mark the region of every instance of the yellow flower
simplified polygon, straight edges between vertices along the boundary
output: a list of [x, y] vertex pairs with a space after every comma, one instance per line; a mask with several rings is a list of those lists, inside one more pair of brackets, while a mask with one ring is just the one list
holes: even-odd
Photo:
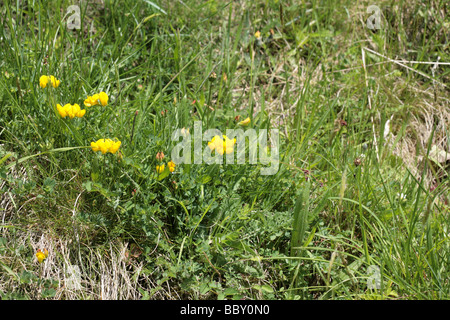
[[117, 142], [113, 142], [112, 146], [109, 148], [109, 152], [113, 154], [115, 154], [118, 150], [121, 145], [121, 141], [115, 141]]
[[58, 87], [61, 81], [56, 79], [53, 75], [50, 76], [50, 80], [51, 82], [53, 87], [56, 88]]
[[105, 92], [100, 92], [99, 94], [95, 94], [92, 96], [88, 96], [84, 101], [84, 105], [88, 107], [89, 107], [101, 104], [102, 106], [106, 106], [108, 102], [109, 97], [108, 96]]
[[66, 105], [69, 117], [72, 119], [75, 117], [79, 117], [80, 118], [85, 114], [85, 110], [81, 110], [79, 105], [77, 104], [72, 105], [68, 104]]
[[215, 135], [209, 143], [208, 141], [208, 145], [211, 151], [214, 150], [219, 147], [223, 144], [223, 140], [219, 137], [221, 136], [216, 135], [216, 137]]
[[91, 142], [91, 147], [94, 152], [96, 152], [100, 150], [99, 146], [97, 142]]
[[85, 98], [84, 105], [88, 107], [94, 106], [100, 103], [98, 101], [100, 97], [99, 94], [95, 94], [92, 96], [88, 96], [86, 100]]
[[99, 97], [100, 102], [102, 106], [106, 106], [108, 101], [108, 95], [104, 92], [100, 92]]
[[51, 76], [43, 75], [42, 75], [39, 80], [39, 84], [41, 88], [46, 88], [47, 85], [50, 81], [54, 88], [57, 88], [59, 85], [61, 81], [57, 79], [52, 75]]
[[57, 109], [59, 113], [62, 118], [65, 118], [67, 115], [66, 109], [59, 104], [57, 104]]
[[109, 149], [112, 145], [112, 141], [109, 139], [104, 139], [100, 141], [100, 152], [101, 150], [102, 154], [106, 154], [109, 150]]
[[75, 117], [81, 118], [85, 115], [86, 111], [85, 109], [81, 110], [80, 106], [78, 104], [70, 105], [72, 104], [67, 104], [63, 107], [59, 104], [57, 104], [57, 109], [61, 117], [64, 118], [68, 116], [72, 119]]
[[84, 116], [86, 112], [86, 109], [82, 109], [84, 110], [79, 110], [76, 116], [80, 118]]
[[223, 150], [228, 154], [232, 153], [234, 150], [234, 145], [236, 142], [236, 138], [232, 139], [230, 139], [224, 135]]
[[164, 171], [165, 165], [163, 164], [159, 165], [157, 165], [156, 168], [157, 173], [160, 174]]
[[243, 120], [238, 123], [239, 125], [244, 126], [248, 125], [250, 123], [250, 119], [248, 116], [247, 118]]
[[223, 153], [229, 154], [233, 152], [234, 150], [234, 144], [236, 143], [236, 139], [229, 139], [227, 136], [223, 135], [223, 139], [219, 136], [214, 136], [212, 140], [208, 143], [208, 145], [211, 150], [215, 150], [221, 155], [225, 154]]
[[43, 254], [40, 249], [39, 251], [38, 249], [38, 252], [36, 254], [37, 260], [38, 258], [39, 263], [42, 263], [45, 258], [44, 252]]
[[48, 253], [47, 249], [44, 249], [44, 252], [43, 252], [39, 249], [36, 254], [37, 260], [38, 258], [39, 263], [41, 263], [48, 257]]
[[260, 31], [256, 31], [254, 35], [257, 39], [261, 38], [261, 34]]
[[95, 142], [91, 142], [91, 147], [94, 152], [100, 151], [103, 153], [101, 154], [106, 154], [108, 152], [113, 154], [116, 153], [121, 145], [121, 141], [114, 141], [110, 139], [100, 139]]
[[41, 88], [45, 88], [47, 86], [48, 82], [48, 76], [44, 75], [42, 75], [39, 80], [39, 84]]
[[172, 172], [174, 172], [176, 164], [175, 166], [175, 163], [171, 160], [172, 161], [168, 162], [169, 171]]

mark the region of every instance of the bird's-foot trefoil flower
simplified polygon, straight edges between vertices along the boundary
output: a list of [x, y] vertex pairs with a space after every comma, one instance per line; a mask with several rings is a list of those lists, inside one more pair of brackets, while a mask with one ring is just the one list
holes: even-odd
[[234, 150], [234, 146], [236, 142], [236, 138], [232, 139], [230, 139], [225, 135], [223, 135], [223, 139], [219, 136], [217, 135], [213, 137], [213, 138], [209, 143], [208, 141], [208, 145], [211, 151], [214, 150], [220, 154], [221, 156], [225, 153], [227, 154], [231, 154]]
[[48, 256], [48, 250], [46, 249], [45, 248], [43, 253], [40, 249], [38, 250], [37, 251], [36, 256], [38, 260], [39, 263], [42, 263]]
[[63, 106], [59, 104], [57, 104], [57, 109], [61, 117], [64, 118], [68, 116], [72, 119], [75, 117], [81, 118], [85, 115], [86, 111], [85, 109], [81, 110], [80, 106], [78, 104], [70, 105], [72, 104], [67, 104]]
[[109, 96], [104, 92], [103, 91], [99, 93], [92, 96], [88, 96], [84, 101], [84, 105], [87, 107], [98, 105], [106, 106], [108, 102]]
[[175, 170], [176, 165], [175, 164], [172, 160], [168, 162], [169, 171], [172, 172], [176, 171]]
[[159, 165], [157, 165], [156, 168], [157, 173], [160, 174], [164, 171], [165, 167], [165, 165], [163, 164]]
[[108, 102], [109, 97], [108, 96], [105, 92], [100, 92], [99, 95], [99, 99], [100, 103], [102, 106], [106, 106]]
[[94, 152], [100, 151], [103, 154], [110, 153], [115, 154], [118, 150], [121, 145], [121, 141], [114, 141], [110, 139], [100, 139], [95, 142], [91, 142], [91, 147]]
[[39, 84], [41, 88], [46, 88], [47, 84], [50, 82], [53, 87], [56, 88], [58, 87], [61, 81], [57, 79], [52, 75], [51, 76], [43, 75], [42, 75], [39, 80]]
[[99, 96], [99, 94], [94, 94], [93, 96], [89, 96], [84, 100], [84, 104], [87, 108], [88, 107], [94, 106], [98, 104]]
[[247, 118], [239, 122], [238, 124], [242, 126], [247, 126], [250, 122], [251, 121], [249, 117], [247, 117]]

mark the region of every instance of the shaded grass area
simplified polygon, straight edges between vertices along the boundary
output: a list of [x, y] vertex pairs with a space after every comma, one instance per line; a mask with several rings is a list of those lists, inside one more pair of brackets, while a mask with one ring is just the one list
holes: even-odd
[[[366, 26], [368, 1], [256, 1], [161, 2], [160, 1], [92, 1], [80, 7], [81, 30], [67, 29], [69, 1], [54, 1], [51, 7], [43, 1], [4, 2], [1, 7], [0, 135], [1, 213], [0, 258], [0, 295], [2, 299], [448, 299], [449, 287], [448, 125], [449, 35], [448, 5], [444, 1], [380, 2], [382, 29], [372, 30]], [[174, 130], [188, 127], [193, 135], [194, 121], [201, 121], [203, 129], [239, 128], [239, 121], [249, 117], [251, 121], [247, 128], [280, 130], [280, 165], [275, 175], [261, 176], [262, 164], [228, 165], [178, 164], [174, 173], [156, 174], [157, 152], [164, 152], [166, 167], [176, 142], [171, 139]], [[82, 119], [63, 119], [53, 112], [56, 104], [82, 103], [86, 97], [103, 90], [110, 98], [108, 105], [91, 107]], [[117, 139], [123, 142], [117, 155], [92, 152], [90, 142], [103, 138]], [[39, 77], [44, 74], [62, 79], [59, 88], [39, 88]], [[47, 248], [50, 254], [42, 264], [37, 263], [36, 250]], [[378, 273], [381, 281], [378, 287], [369, 283]]]

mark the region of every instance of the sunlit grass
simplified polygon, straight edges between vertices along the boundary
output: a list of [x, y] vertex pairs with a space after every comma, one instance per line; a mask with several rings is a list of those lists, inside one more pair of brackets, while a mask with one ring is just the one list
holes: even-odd
[[[81, 5], [81, 29], [67, 29], [69, 1], [60, 0], [47, 7], [43, 1], [6, 3], [2, 7], [0, 66], [0, 298], [5, 299], [449, 299], [449, 260], [448, 149], [448, 25], [441, 2], [401, 2], [394, 7], [379, 3], [385, 23], [375, 32], [365, 26], [367, 2], [317, 1], [313, 4], [294, 1], [218, 2], [97, 1]], [[195, 136], [195, 121], [201, 121], [203, 131], [214, 128], [226, 135], [226, 129], [279, 129], [279, 168], [274, 175], [261, 175], [262, 163], [237, 165], [225, 164], [174, 164], [172, 134], [176, 130]], [[202, 141], [202, 150], [213, 150], [220, 155], [235, 152], [235, 140], [220, 137]], [[378, 269], [382, 281], [377, 289], [367, 283]], [[434, 22], [425, 31], [420, 26], [427, 19]], [[439, 61], [444, 64], [412, 63]], [[44, 259], [38, 250], [49, 253]]]

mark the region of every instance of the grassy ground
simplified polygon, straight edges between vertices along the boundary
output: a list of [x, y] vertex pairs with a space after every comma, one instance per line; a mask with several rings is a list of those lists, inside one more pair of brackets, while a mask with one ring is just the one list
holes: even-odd
[[[449, 7], [446, 1], [264, 1], [150, 1], [146, 0], [86, 1], [80, 5], [81, 29], [67, 29], [69, 1], [5, 1], [0, 2], [0, 218], [0, 299], [449, 299], [450, 223], [448, 191], [449, 135]], [[251, 120], [246, 129], [279, 129], [279, 168], [275, 175], [260, 175], [261, 164], [178, 164], [173, 174], [167, 169], [175, 143], [170, 137], [176, 129], [189, 128], [192, 135], [195, 121], [202, 121], [202, 130], [236, 128], [248, 116]], [[55, 104], [77, 103], [84, 109], [83, 100], [104, 90], [109, 97], [108, 105], [90, 107], [82, 118], [60, 118]], [[89, 143], [105, 138], [121, 140], [121, 146], [116, 154], [93, 152]], [[380, 29], [367, 28], [368, 6], [374, 4], [380, 8]], [[40, 75], [53, 75], [62, 82], [57, 88], [39, 86]], [[39, 264], [35, 252], [48, 249], [48, 257]], [[159, 175], [155, 166], [165, 163], [165, 171]], [[370, 285], [373, 278], [381, 279], [378, 286]], [[156, 157], [159, 152], [166, 154], [162, 161]]]

